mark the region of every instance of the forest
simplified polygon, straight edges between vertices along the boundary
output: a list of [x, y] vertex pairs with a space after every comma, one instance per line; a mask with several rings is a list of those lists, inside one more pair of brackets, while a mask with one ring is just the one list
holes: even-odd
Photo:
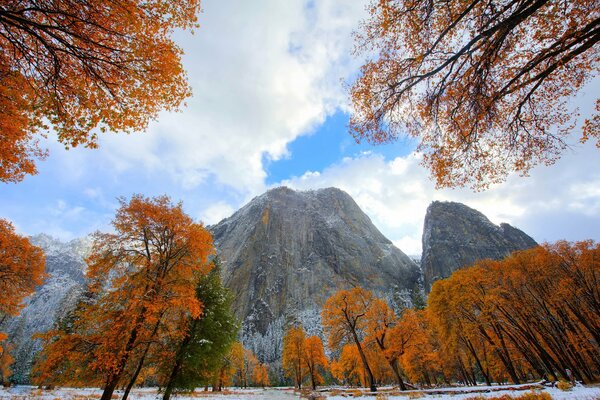
[[[600, 66], [600, 3], [596, 0], [366, 0], [359, 18], [343, 19], [350, 2], [304, 2], [270, 18], [268, 27], [240, 13], [240, 2], [214, 17], [207, 15], [208, 26], [252, 26], [237, 37], [242, 45], [212, 35], [204, 61], [183, 51], [198, 42], [192, 35], [203, 30], [201, 0], [7, 0], [0, 2], [0, 176], [2, 211], [0, 218], [0, 325], [19, 315], [28, 300], [49, 277], [45, 262], [51, 255], [29, 241], [33, 230], [48, 226], [70, 238], [85, 230], [92, 242], [85, 259], [84, 291], [52, 328], [33, 336], [42, 348], [34, 360], [29, 383], [45, 391], [57, 388], [101, 388], [100, 400], [132, 397], [138, 388], [158, 388], [155, 394], [165, 400], [186, 392], [290, 386], [305, 397], [333, 387], [373, 393], [391, 387], [400, 392], [456, 387], [530, 384], [564, 390], [600, 382], [600, 245], [598, 239], [599, 195], [595, 159], [582, 161], [569, 151], [600, 147], [600, 100], [597, 95]], [[407, 243], [420, 252], [412, 210], [392, 203], [414, 200], [421, 206], [432, 197], [482, 199], [481, 191], [497, 190], [481, 202], [503, 214], [530, 222], [544, 238], [544, 217], [555, 215], [552, 241], [496, 259], [482, 259], [435, 281], [429, 293], [417, 285], [402, 305], [352, 279], [334, 285], [320, 304], [320, 330], [316, 333], [289, 317], [281, 343], [266, 343], [282, 351], [271, 365], [247, 342], [234, 302], [239, 294], [226, 287], [222, 261], [206, 220], [222, 221], [241, 204], [267, 188], [288, 184], [312, 191], [334, 183], [349, 189], [397, 237], [392, 242], [377, 231], [389, 247]], [[0, 331], [0, 383], [9, 390], [14, 360], [8, 333]], [[585, 176], [573, 186], [561, 189], [553, 174], [568, 170], [561, 182]], [[286, 164], [310, 137], [310, 149], [298, 157], [300, 168]], [[531, 190], [521, 182], [531, 173], [545, 181]], [[430, 179], [402, 185], [423, 167]], [[268, 229], [271, 217], [267, 208], [254, 232]], [[187, 196], [200, 204], [189, 213], [178, 199]], [[77, 151], [83, 148], [105, 153], [98, 159]], [[327, 256], [333, 269], [342, 269], [333, 251]], [[283, 253], [304, 246], [282, 241]], [[398, 145], [377, 152], [366, 145]], [[418, 270], [418, 263], [402, 253], [404, 262]], [[326, 226], [339, 222], [332, 216], [319, 222]], [[312, 233], [306, 242], [328, 242]], [[286, 35], [278, 34], [278, 23], [289, 27]], [[344, 130], [344, 139], [324, 134]], [[200, 67], [215, 62], [210, 75]], [[181, 115], [190, 101], [194, 113]], [[347, 224], [355, 230], [359, 217]]]
[[[386, 300], [360, 287], [337, 291], [324, 303], [321, 314], [324, 337], [308, 336], [302, 326], [290, 326], [283, 339], [282, 364], [288, 381], [279, 382], [248, 348], [238, 341], [240, 327], [231, 308], [232, 294], [221, 283], [220, 265], [209, 231], [195, 222], [167, 197], [147, 198], [136, 195], [129, 200], [122, 199], [113, 222], [115, 233], [95, 234], [88, 259], [87, 289], [75, 308], [50, 331], [39, 335], [44, 344], [32, 370], [32, 382], [41, 387], [102, 386], [103, 398], [110, 399], [117, 388], [124, 388], [123, 400], [135, 385], [160, 387], [166, 400], [175, 392], [210, 386], [215, 392], [232, 385], [243, 387], [293, 384], [299, 389], [327, 385], [364, 386], [375, 392], [378, 386], [394, 385], [402, 390], [440, 386], [535, 382], [544, 379], [571, 385], [575, 382], [594, 383], [600, 378], [600, 245], [587, 241], [539, 246], [514, 253], [500, 261], [484, 260], [455, 272], [448, 278], [436, 281], [426, 301], [415, 295], [410, 308], [393, 309]], [[2, 314], [18, 313], [18, 304], [43, 278], [43, 252], [5, 225], [11, 243], [2, 242], [3, 262], [1, 288], [9, 295], [2, 298]], [[9, 347], [1, 349], [2, 382], [9, 383], [11, 359]], [[28, 278], [21, 270], [30, 265]], [[8, 253], [18, 243], [17, 254]]]

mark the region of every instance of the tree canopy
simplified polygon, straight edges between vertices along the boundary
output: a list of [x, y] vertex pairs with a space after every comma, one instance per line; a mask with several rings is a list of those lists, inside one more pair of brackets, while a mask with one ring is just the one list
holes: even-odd
[[165, 343], [179, 342], [188, 336], [190, 320], [201, 317], [204, 305], [196, 292], [200, 278], [208, 273], [211, 267], [208, 258], [214, 250], [210, 233], [184, 213], [181, 204], [174, 204], [165, 196], [150, 199], [137, 195], [129, 201], [123, 199], [113, 222], [115, 233], [96, 234], [90, 255], [87, 260], [89, 301], [83, 301], [66, 329], [57, 329], [44, 334], [45, 345], [35, 369], [35, 381], [41, 385], [55, 384], [74, 385], [104, 385], [103, 399], [110, 399], [117, 385], [134, 381], [147, 358], [174, 359], [178, 346], [164, 346]]
[[68, 148], [82, 145], [92, 148], [97, 146], [98, 132], [113, 131], [143, 131], [160, 110], [176, 110], [191, 93], [181, 63], [182, 50], [170, 39], [175, 29], [189, 29], [195, 26], [200, 0], [175, 1], [171, 0], [114, 0], [107, 2], [84, 0], [8, 0], [0, 6], [0, 144], [0, 181], [15, 182], [22, 180], [25, 175], [36, 173], [36, 160], [44, 158], [47, 153], [38, 146], [38, 139], [52, 126], [60, 141]]
[[[364, 64], [350, 91], [354, 111], [349, 128], [356, 139], [377, 143], [389, 142], [405, 135], [419, 138], [418, 150], [424, 154], [423, 162], [428, 168], [438, 187], [470, 186], [478, 190], [503, 180], [513, 171], [525, 175], [535, 164], [553, 164], [568, 145], [567, 138], [580, 120], [568, 103], [599, 71], [600, 9], [596, 0], [459, 0], [443, 1], [421, 0], [376, 0], [369, 7], [370, 16], [357, 33], [357, 50], [377, 56]], [[585, 122], [581, 141], [600, 138], [597, 114]], [[600, 106], [600, 100], [596, 100], [596, 112]]]

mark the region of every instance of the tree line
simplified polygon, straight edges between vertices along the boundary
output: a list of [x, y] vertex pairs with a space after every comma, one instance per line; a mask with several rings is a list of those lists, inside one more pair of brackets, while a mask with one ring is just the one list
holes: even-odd
[[[359, 287], [338, 291], [327, 300], [322, 311], [322, 322], [333, 360], [329, 360], [323, 352], [323, 345], [318, 337], [319, 355], [312, 363], [320, 372], [345, 385], [361, 385], [375, 392], [379, 384], [394, 384], [403, 390], [420, 386], [447, 385], [455, 383], [475, 386], [478, 382], [495, 383], [519, 383], [544, 378], [569, 380], [573, 378], [586, 383], [597, 381], [600, 377], [600, 245], [586, 241], [574, 243], [560, 242], [514, 253], [501, 261], [483, 260], [470, 267], [456, 271], [449, 278], [435, 282], [425, 307], [407, 308], [396, 313], [386, 301]], [[313, 376], [308, 344], [301, 327], [294, 327], [285, 335], [283, 358], [285, 370], [300, 389], [304, 379], [309, 379], [313, 386], [322, 380]]]
[[[212, 237], [205, 227], [195, 222], [183, 212], [182, 203], [174, 204], [165, 196], [151, 198], [135, 195], [128, 201], [122, 199], [113, 221], [114, 233], [96, 233], [87, 260], [87, 286], [75, 307], [56, 323], [54, 329], [37, 335], [43, 342], [43, 349], [36, 357], [32, 373], [32, 382], [42, 387], [65, 386], [97, 386], [103, 388], [102, 399], [110, 399], [117, 388], [123, 388], [123, 399], [127, 398], [134, 385], [159, 385], [163, 390], [163, 399], [169, 399], [174, 391], [212, 385], [214, 391], [233, 384], [245, 387], [252, 383], [261, 386], [269, 385], [267, 366], [259, 363], [255, 355], [236, 340], [240, 326], [231, 309], [232, 295], [221, 283], [220, 260], [215, 256]], [[43, 282], [44, 258], [43, 251], [15, 233], [12, 225], [2, 222], [0, 236], [0, 288], [5, 293], [0, 304], [0, 316], [17, 315], [23, 298], [31, 293]], [[3, 383], [8, 384], [12, 359], [6, 341], [7, 335], [0, 332], [0, 371]]]

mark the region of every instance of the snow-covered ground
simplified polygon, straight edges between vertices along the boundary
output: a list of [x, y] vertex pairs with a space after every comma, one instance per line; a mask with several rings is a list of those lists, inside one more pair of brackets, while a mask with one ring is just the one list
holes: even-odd
[[[480, 386], [471, 388], [455, 388], [415, 391], [400, 395], [386, 390], [381, 390], [378, 395], [389, 400], [412, 400], [420, 398], [424, 400], [430, 399], [447, 400], [464, 400], [479, 397], [485, 398], [506, 396], [517, 397], [524, 394], [526, 390], [519, 390], [518, 386], [511, 389], [505, 388], [498, 390], [499, 386], [489, 387]], [[0, 399], [33, 400], [77, 400], [98, 399], [102, 392], [98, 389], [70, 389], [42, 390], [29, 386], [18, 386], [7, 389], [0, 388]], [[199, 390], [192, 394], [175, 396], [175, 400], [202, 399], [247, 400], [284, 400], [301, 399], [291, 388], [275, 388], [273, 389], [233, 389], [224, 393], [218, 393], [206, 392]], [[579, 386], [569, 391], [562, 391], [557, 388], [544, 388], [543, 390], [549, 393], [554, 400], [600, 400], [600, 386]], [[129, 398], [133, 400], [154, 400], [162, 398], [154, 388], [134, 389]], [[337, 391], [319, 393], [329, 400], [346, 400], [354, 397], [357, 390], [348, 391], [344, 394]], [[375, 400], [375, 396], [364, 392], [362, 398]], [[116, 392], [114, 398], [120, 398], [122, 392]]]

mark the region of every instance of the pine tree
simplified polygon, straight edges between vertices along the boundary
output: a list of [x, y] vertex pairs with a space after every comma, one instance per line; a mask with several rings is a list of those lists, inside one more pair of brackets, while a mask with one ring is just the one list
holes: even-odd
[[220, 274], [220, 260], [216, 257], [213, 262], [214, 266], [210, 273], [201, 279], [197, 287], [197, 296], [204, 306], [202, 316], [191, 320], [189, 335], [180, 342], [174, 362], [169, 365], [170, 372], [167, 381], [163, 399], [169, 399], [173, 389], [191, 389], [203, 385], [211, 384], [215, 372], [221, 367], [223, 357], [228, 353], [240, 328], [231, 308], [233, 297], [230, 291], [222, 285]]

